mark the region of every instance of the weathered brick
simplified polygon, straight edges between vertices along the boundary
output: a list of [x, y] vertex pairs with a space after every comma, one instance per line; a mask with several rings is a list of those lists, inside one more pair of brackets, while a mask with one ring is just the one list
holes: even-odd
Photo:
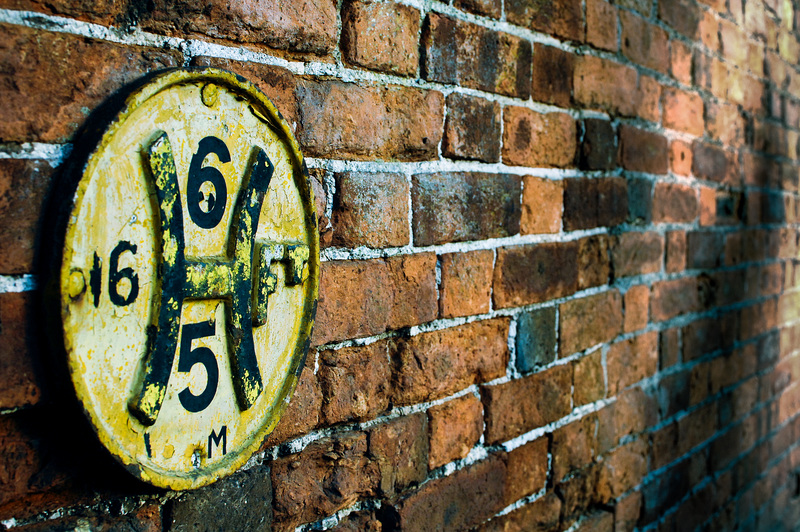
[[594, 458], [595, 440], [595, 429], [596, 421], [595, 416], [590, 415], [562, 427], [553, 432], [552, 439], [552, 454], [553, 482], [557, 483], [574, 471], [582, 469], [591, 463]]
[[624, 222], [628, 212], [627, 186], [623, 178], [570, 178], [563, 181], [564, 191], [564, 229], [570, 231], [605, 226], [613, 226]]
[[[578, 248], [575, 242], [549, 243], [536, 245], [505, 247], [498, 249], [493, 282], [493, 299], [496, 308], [506, 308], [541, 302], [571, 294], [576, 291], [578, 274], [577, 267], [577, 256]], [[538, 275], [530, 275], [530, 271], [535, 271]]]
[[312, 443], [298, 454], [276, 460], [272, 463], [271, 474], [274, 496], [273, 507], [275, 521], [287, 527], [306, 522], [313, 521], [353, 504], [358, 499], [375, 495], [379, 487], [380, 473], [378, 466], [369, 460], [367, 434], [359, 432], [342, 434]]
[[544, 496], [509, 513], [496, 517], [477, 530], [481, 532], [526, 532], [532, 530], [544, 532], [554, 532], [558, 530], [562, 503], [560, 498], [555, 493], [551, 492]]
[[532, 54], [530, 42], [517, 37], [432, 12], [427, 17], [422, 34], [422, 49], [423, 76], [426, 80], [458, 85], [524, 99], [530, 96]]
[[533, 60], [532, 90], [531, 95], [534, 100], [552, 104], [562, 107], [568, 107], [571, 101], [573, 80], [574, 54], [556, 47], [548, 46], [537, 43], [534, 47]]
[[606, 235], [596, 235], [583, 238], [577, 241], [578, 247], [578, 290], [604, 285], [608, 283], [611, 272], [611, 262], [609, 256], [609, 237]]
[[12, 293], [0, 294], [0, 359], [0, 374], [4, 383], [0, 398], [0, 408], [11, 409], [38, 404], [42, 398], [45, 375], [40, 358], [43, 354], [40, 350], [39, 337], [35, 325], [37, 321], [36, 294], [30, 292]]
[[673, 77], [680, 82], [686, 85], [692, 85], [692, 50], [686, 43], [672, 39], [670, 42], [670, 72]]
[[659, 272], [661, 268], [664, 251], [664, 241], [662, 236], [653, 232], [626, 232], [617, 237], [611, 251], [612, 260], [615, 278]]
[[663, 370], [678, 363], [680, 359], [680, 328], [673, 328], [661, 332], [659, 339], [659, 368]]
[[602, 363], [602, 352], [599, 350], [596, 351], [577, 360], [574, 364], [574, 387], [573, 392], [574, 406], [580, 406], [605, 398], [605, 384], [604, 371]]
[[521, 182], [519, 176], [507, 174], [467, 173], [436, 173], [414, 175], [411, 194], [413, 217], [412, 222], [415, 244], [421, 246], [453, 242], [510, 236], [519, 233], [520, 215], [520, 198]]
[[706, 231], [692, 231], [687, 234], [687, 268], [709, 269], [719, 267], [723, 261], [724, 243], [724, 234], [716, 232]]
[[504, 122], [502, 158], [504, 163], [514, 166], [545, 167], [569, 167], [573, 165], [576, 153], [577, 133], [575, 120], [567, 113], [553, 112], [542, 114], [527, 108], [510, 106], [505, 108], [503, 116]]
[[493, 269], [494, 253], [490, 250], [479, 250], [474, 252], [444, 254], [440, 257], [441, 273], [439, 308], [439, 316], [447, 318], [485, 313], [490, 310], [492, 277]]
[[617, 290], [610, 290], [602, 293], [578, 299], [568, 301], [559, 305], [559, 354], [564, 356], [580, 351], [600, 343], [609, 341], [618, 335], [622, 328], [622, 298]]
[[668, 38], [666, 33], [663, 29], [648, 23], [642, 18], [628, 11], [619, 11], [622, 32], [621, 37], [621, 51], [627, 58], [636, 63], [651, 69], [666, 73], [669, 66], [669, 57]]
[[658, 174], [665, 174], [667, 170], [667, 151], [668, 143], [665, 137], [657, 133], [643, 130], [623, 124], [620, 128], [620, 141], [619, 160], [621, 165], [628, 170]]
[[717, 146], [697, 141], [693, 145], [693, 159], [692, 170], [695, 176], [701, 179], [705, 179], [718, 182], [723, 184], [737, 186], [741, 181], [738, 172], [737, 164], [733, 153], [727, 151]]
[[739, 111], [737, 106], [724, 102], [709, 102], [706, 107], [705, 122], [706, 130], [711, 138], [721, 142], [722, 144], [735, 147], [741, 146], [745, 140], [746, 121]]
[[635, 115], [647, 121], [657, 123], [661, 121], [661, 113], [660, 104], [662, 97], [662, 86], [656, 79], [646, 75], [642, 74], [639, 77], [637, 91], [635, 95]]
[[37, 237], [41, 231], [40, 222], [53, 171], [49, 163], [45, 161], [4, 159], [0, 161], [0, 224], [3, 228], [0, 238], [0, 272], [6, 274], [29, 273], [34, 271], [34, 256]]
[[380, 475], [379, 487], [382, 494], [391, 496], [423, 481], [427, 474], [427, 465], [429, 449], [428, 432], [428, 420], [423, 412], [392, 420], [374, 427], [369, 432], [369, 454], [372, 464], [376, 465]]
[[586, 5], [586, 32], [585, 39], [587, 43], [598, 48], [610, 51], [617, 51], [617, 8], [604, 0], [587, 0]]
[[506, 469], [505, 463], [499, 455], [492, 455], [488, 459], [478, 462], [451, 475], [429, 482], [422, 488], [394, 505], [391, 511], [398, 528], [402, 530], [452, 530], [469, 529], [493, 516], [502, 507]]
[[[365, 159], [388, 158], [403, 160], [425, 160], [435, 158], [442, 135], [442, 127], [444, 112], [444, 99], [441, 93], [406, 87], [386, 86], [381, 88], [363, 87], [355, 84], [338, 81], [322, 81], [300, 80], [297, 85], [299, 124], [296, 137], [307, 156]], [[341, 109], [351, 109], [350, 113], [342, 114]]]
[[355, 511], [350, 513], [345, 517], [339, 520], [339, 523], [333, 528], [327, 529], [336, 532], [382, 532], [383, 526], [379, 518], [374, 511]]
[[616, 135], [614, 127], [609, 120], [588, 118], [583, 120], [583, 140], [580, 146], [580, 154], [579, 165], [581, 169], [590, 170], [609, 170], [614, 166], [617, 149], [616, 142]]
[[624, 306], [624, 316], [623, 331], [627, 333], [636, 331], [646, 327], [649, 320], [649, 301], [650, 293], [648, 285], [636, 285], [629, 288], [625, 294], [623, 302]]
[[658, 368], [658, 333], [654, 331], [642, 334], [630, 339], [615, 343], [611, 347], [607, 355], [609, 395], [615, 395], [620, 391], [639, 381], [655, 374]]
[[575, 523], [587, 513], [591, 505], [595, 502], [596, 498], [594, 485], [596, 475], [595, 471], [596, 467], [591, 467], [577, 472], [572, 476], [565, 480], [555, 486], [555, 491], [562, 500], [561, 513], [561, 527], [567, 526], [571, 527]]
[[171, 2], [164, 0], [155, 0], [139, 22], [143, 28], [153, 32], [180, 35], [199, 33], [214, 38], [246, 43], [255, 43], [281, 49], [322, 54], [331, 52], [336, 44], [337, 7], [335, 3], [327, 0], [304, 0], [297, 3], [287, 4], [273, 0], [260, 3], [256, 6], [244, 1], [226, 2], [217, 0], [201, 5], [185, 0]]
[[472, 394], [468, 394], [434, 407], [428, 410], [429, 440], [430, 449], [427, 464], [428, 468], [432, 470], [452, 461], [464, 458], [479, 441], [483, 431], [483, 408], [480, 399]]
[[689, 185], [659, 182], [655, 185], [653, 207], [653, 223], [689, 223], [695, 220], [698, 214], [697, 190]]
[[502, 8], [501, 5], [501, 0], [455, 0], [454, 5], [458, 8], [475, 14], [488, 16], [496, 19], [500, 17]]
[[521, 313], [518, 318], [516, 340], [516, 366], [518, 371], [525, 373], [549, 364], [555, 360], [556, 331], [556, 316], [555, 307], [544, 308]]
[[504, 375], [508, 357], [507, 343], [509, 322], [504, 317], [490, 320], [473, 322], [447, 329], [419, 334], [408, 339], [396, 340], [394, 357], [395, 363], [394, 379], [396, 383], [392, 400], [396, 404], [405, 405], [445, 397], [472, 384], [490, 381]]
[[568, 365], [559, 365], [545, 371], [495, 386], [487, 386], [482, 389], [485, 417], [485, 435], [486, 443], [493, 444], [508, 440], [559, 419], [570, 412], [572, 377], [572, 368]]
[[700, 16], [700, 10], [696, 4], [691, 3], [686, 0], [665, 0], [658, 3], [658, 17], [674, 29], [679, 33], [692, 40], [696, 39]]
[[336, 245], [348, 247], [366, 246], [375, 248], [407, 245], [409, 241], [408, 215], [409, 211], [409, 183], [403, 174], [385, 173], [346, 172], [335, 174], [336, 192], [334, 198], [331, 222], [333, 226], [332, 242]]
[[696, 136], [701, 136], [704, 131], [704, 107], [702, 98], [698, 94], [671, 87], [664, 88], [662, 104], [664, 109], [663, 123], [664, 127], [670, 128]]
[[548, 474], [548, 443], [547, 438], [540, 438], [523, 445], [509, 452], [507, 456], [507, 471], [505, 491], [505, 504], [511, 504], [522, 498], [533, 494], [544, 488]]
[[686, 231], [671, 231], [667, 233], [666, 249], [665, 268], [667, 272], [672, 273], [683, 271], [686, 267]]
[[690, 176], [693, 164], [693, 158], [692, 147], [688, 144], [682, 141], [674, 140], [669, 145], [669, 168], [673, 173], [684, 176]]
[[0, 86], [0, 99], [5, 103], [0, 110], [0, 139], [4, 142], [64, 142], [69, 140], [85, 119], [86, 109], [93, 109], [119, 89], [150, 71], [181, 65], [180, 53], [149, 48], [114, 44], [106, 41], [98, 41], [64, 33], [54, 33], [17, 26], [1, 25], [3, 38], [0, 42], [0, 62], [5, 65]]
[[577, 57], [575, 64], [573, 87], [574, 87], [574, 97], [577, 103], [591, 108], [604, 110], [614, 114], [626, 116], [634, 116], [636, 100], [630, 96], [636, 92], [637, 84], [637, 73], [633, 68], [602, 58], [590, 55], [585, 55]]
[[[275, 429], [265, 441], [264, 446], [270, 446], [277, 445], [292, 438], [306, 433], [317, 426], [320, 419], [322, 400], [322, 395], [317, 377], [314, 372], [313, 364], [305, 366], [300, 376], [297, 387], [288, 405]], [[309, 353], [309, 360], [313, 360], [313, 353]]]
[[410, 326], [433, 320], [437, 314], [437, 304], [435, 270], [436, 258], [432, 252], [363, 261], [334, 261], [323, 263], [313, 343], [319, 345], [332, 341], [375, 334], [391, 329]]
[[416, 75], [419, 60], [418, 36], [420, 28], [420, 16], [418, 10], [409, 6], [392, 3], [368, 3], [356, 0], [344, 3], [342, 10], [342, 28], [341, 41], [343, 58], [349, 63], [376, 70], [404, 75]]
[[649, 179], [633, 177], [627, 179], [628, 193], [628, 222], [637, 225], [649, 225], [652, 220], [653, 184]]
[[548, 0], [538, 3], [532, 3], [525, 0], [507, 0], [506, 5], [506, 15], [509, 21], [514, 24], [527, 27], [534, 30], [545, 32], [570, 40], [580, 41], [583, 36], [583, 22], [582, 11], [580, 2], [573, 0], [558, 1], [554, 0]]
[[597, 412], [597, 434], [596, 438], [597, 444], [596, 454], [600, 455], [617, 446], [622, 439], [632, 434], [639, 434], [657, 422], [657, 409], [654, 400], [646, 394], [638, 387], [633, 387], [619, 393], [614, 402], [606, 406]]
[[655, 322], [663, 321], [682, 314], [699, 310], [700, 303], [696, 278], [682, 278], [666, 281], [662, 281], [654, 283], [651, 294], [650, 303], [650, 318]]
[[389, 366], [386, 341], [379, 341], [365, 346], [347, 347], [334, 351], [330, 349], [319, 353], [319, 367], [317, 375], [323, 395], [322, 408], [323, 419], [328, 425], [346, 421], [371, 419], [388, 408], [391, 391], [390, 380], [391, 370]]
[[615, 450], [605, 457], [598, 472], [596, 488], [598, 500], [605, 501], [618, 497], [640, 483], [647, 473], [648, 469], [648, 446], [644, 440], [636, 440]]
[[561, 228], [563, 201], [563, 190], [562, 181], [557, 181], [539, 178], [532, 176], [524, 176], [522, 182], [523, 187], [522, 198], [522, 208], [520, 224], [520, 234], [558, 233]]
[[500, 104], [458, 93], [452, 93], [447, 98], [447, 115], [445, 123], [444, 140], [442, 144], [442, 154], [447, 157], [458, 159], [474, 159], [486, 162], [498, 162], [500, 157], [500, 133], [501, 127]]
[[710, 403], [694, 411], [687, 416], [682, 418], [678, 422], [678, 445], [680, 453], [685, 453], [708, 439], [716, 432], [717, 426], [717, 403]]

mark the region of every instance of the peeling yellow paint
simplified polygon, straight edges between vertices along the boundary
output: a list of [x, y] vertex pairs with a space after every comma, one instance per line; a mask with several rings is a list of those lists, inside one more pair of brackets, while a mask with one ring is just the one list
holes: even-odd
[[[177, 69], [163, 73], [131, 95], [83, 167], [68, 225], [61, 274], [62, 319], [72, 381], [99, 438], [117, 459], [146, 482], [172, 489], [191, 489], [211, 483], [241, 467], [276, 425], [293, 391], [311, 331], [319, 281], [319, 253], [312, 192], [297, 143], [272, 103], [250, 84], [232, 74], [216, 69], [190, 70]], [[165, 385], [143, 384], [149, 349], [163, 307], [180, 316], [174, 339], [176, 347]], [[230, 346], [251, 335], [261, 386], [252, 370], [241, 368], [241, 389], [235, 389], [237, 362]], [[259, 172], [272, 171], [267, 192], [240, 197], [258, 153], [266, 156]], [[180, 299], [166, 289], [160, 271], [188, 262], [178, 283], [189, 288]], [[243, 287], [235, 280], [245, 278], [253, 286], [245, 296], [253, 319], [227, 312]], [[213, 380], [212, 369], [219, 373], [212, 398], [197, 411], [187, 410], [188, 398], [201, 396]], [[219, 149], [191, 165], [206, 137], [218, 139], [229, 153], [229, 161]], [[156, 192], [170, 173], [177, 177], [179, 194], [159, 202]], [[143, 415], [152, 420], [145, 426], [127, 407], [138, 396]], [[191, 168], [200, 176], [201, 187], [189, 190]], [[199, 225], [212, 211], [220, 216], [206, 227]], [[236, 244], [237, 223], [245, 227], [238, 235], [247, 245]], [[241, 220], [235, 216], [239, 204], [252, 208], [243, 210]], [[215, 186], [208, 176], [216, 172], [220, 177]], [[183, 234], [172, 231], [180, 220]]]

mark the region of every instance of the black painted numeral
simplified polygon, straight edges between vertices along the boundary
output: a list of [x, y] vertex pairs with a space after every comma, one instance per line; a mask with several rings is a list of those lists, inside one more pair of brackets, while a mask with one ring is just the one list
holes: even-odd
[[[135, 255], [137, 251], [137, 246], [127, 241], [119, 241], [110, 254], [108, 279], [109, 299], [115, 306], [126, 306], [132, 304], [138, 296], [139, 290], [138, 276], [130, 266], [119, 270], [119, 261], [121, 253], [128, 252]], [[89, 286], [92, 293], [94, 306], [99, 307], [102, 285], [102, 261], [95, 251], [93, 258], [93, 264], [90, 274]], [[127, 296], [123, 297], [119, 291], [119, 284], [122, 279], [127, 279], [131, 285]]]
[[[200, 141], [197, 152], [193, 155], [190, 165], [187, 187], [187, 208], [192, 221], [201, 228], [208, 229], [214, 228], [220, 223], [225, 210], [227, 199], [227, 188], [225, 180], [219, 170], [211, 166], [203, 166], [204, 159], [211, 153], [216, 154], [221, 164], [228, 163], [231, 159], [229, 151], [224, 142], [217, 137], [207, 136]], [[215, 190], [206, 197], [201, 190], [202, 185], [209, 181]], [[205, 202], [207, 206], [205, 210], [200, 206]]]
[[194, 395], [188, 387], [179, 393], [179, 399], [182, 405], [187, 411], [195, 413], [203, 410], [209, 406], [215, 395], [218, 386], [219, 372], [217, 361], [213, 351], [207, 347], [199, 347], [191, 349], [192, 340], [209, 337], [215, 335], [215, 321], [209, 321], [192, 324], [185, 324], [182, 328], [178, 368], [178, 372], [189, 373], [195, 364], [201, 364], [205, 367], [207, 375], [206, 388], [198, 395]]
[[208, 438], [208, 458], [211, 459], [212, 457], [212, 453], [213, 445], [216, 445], [218, 449], [222, 449], [222, 456], [226, 455], [227, 451], [227, 426], [223, 425], [218, 434], [213, 428]]

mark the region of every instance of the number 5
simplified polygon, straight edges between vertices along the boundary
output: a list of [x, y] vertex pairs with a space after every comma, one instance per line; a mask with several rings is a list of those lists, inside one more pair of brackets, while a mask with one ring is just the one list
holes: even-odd
[[184, 324], [182, 329], [178, 368], [178, 372], [189, 373], [195, 364], [201, 364], [205, 367], [207, 375], [207, 381], [205, 389], [198, 395], [193, 395], [188, 386], [178, 394], [182, 406], [189, 412], [200, 412], [209, 406], [215, 395], [218, 384], [219, 372], [217, 361], [213, 351], [207, 347], [190, 348], [193, 340], [208, 337], [215, 336], [215, 321], [190, 324]]

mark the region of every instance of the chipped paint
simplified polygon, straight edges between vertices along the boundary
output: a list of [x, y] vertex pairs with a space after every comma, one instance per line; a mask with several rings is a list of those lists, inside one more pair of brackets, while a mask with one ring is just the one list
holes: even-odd
[[272, 103], [251, 84], [219, 69], [177, 69], [162, 73], [129, 97], [85, 165], [69, 221], [61, 270], [62, 318], [71, 375], [77, 393], [101, 441], [127, 469], [153, 485], [180, 490], [204, 486], [244, 465], [277, 423], [294, 388], [308, 348], [319, 281], [319, 253], [312, 192], [297, 143]]

